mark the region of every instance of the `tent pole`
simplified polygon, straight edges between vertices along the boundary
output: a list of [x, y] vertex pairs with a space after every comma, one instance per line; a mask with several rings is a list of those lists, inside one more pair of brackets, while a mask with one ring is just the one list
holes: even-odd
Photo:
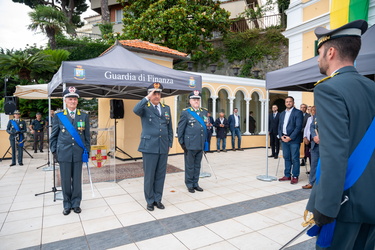
[[266, 150], [265, 154], [266, 160], [266, 175], [261, 175], [257, 176], [257, 179], [263, 181], [268, 181], [268, 182], [272, 181], [276, 181], [277, 179], [276, 177], [270, 176], [268, 174], [268, 151], [269, 133], [269, 121], [269, 90], [266, 90], [266, 106], [265, 115], [266, 139]]

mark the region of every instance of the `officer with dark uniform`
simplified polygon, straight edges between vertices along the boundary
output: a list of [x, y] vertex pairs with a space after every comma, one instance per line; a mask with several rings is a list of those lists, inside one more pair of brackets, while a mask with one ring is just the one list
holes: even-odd
[[[9, 165], [12, 166], [16, 165], [16, 151], [18, 151], [18, 162], [21, 167], [23, 164], [23, 151], [24, 133], [26, 132], [27, 126], [26, 128], [26, 123], [24, 120], [20, 119], [20, 111], [16, 110], [14, 112], [14, 118], [8, 122], [6, 131], [10, 134], [9, 138], [11, 147], [12, 149], [12, 163]], [[16, 128], [18, 125], [18, 129]]]
[[[184, 155], [185, 165], [185, 183], [189, 192], [194, 193], [196, 191], [202, 192], [203, 190], [198, 184], [204, 147], [206, 139], [206, 127], [202, 125], [207, 122], [207, 109], [200, 107], [201, 95], [199, 91], [193, 91], [189, 96], [191, 107], [187, 108], [182, 111], [177, 131], [178, 135], [178, 140], [185, 153]], [[194, 117], [193, 113], [195, 113], [199, 118]]]
[[43, 118], [42, 120], [42, 116], [40, 112], [37, 112], [36, 115], [36, 119], [32, 121], [32, 122], [29, 127], [31, 131], [31, 132], [34, 136], [34, 153], [37, 153], [38, 145], [39, 142], [39, 148], [40, 152], [43, 152], [44, 133], [44, 129], [47, 123]]
[[[375, 82], [359, 74], [353, 65], [361, 46], [361, 36], [367, 29], [367, 22], [363, 20], [356, 20], [331, 31], [319, 26], [315, 31], [318, 41], [318, 62], [321, 73], [328, 76], [318, 82], [314, 90], [314, 97], [319, 123], [319, 139], [320, 167], [318, 166], [315, 185], [313, 187], [307, 206], [307, 210], [313, 212], [315, 224], [322, 227], [336, 220], [334, 228], [332, 241], [328, 249], [375, 249], [375, 167], [374, 136], [367, 137], [366, 132], [369, 130], [375, 116]], [[317, 249], [326, 248], [326, 244], [320, 245], [320, 240], [325, 239], [324, 235], [318, 235]], [[367, 138], [368, 144], [363, 146], [361, 138]], [[327, 227], [331, 229], [333, 224]]]
[[[67, 215], [71, 212], [72, 208], [76, 214], [81, 212], [80, 204], [82, 199], [82, 155], [84, 151], [77, 143], [59, 117], [57, 113], [54, 117], [53, 125], [50, 140], [50, 148], [55, 160], [59, 162], [63, 197], [63, 214]], [[61, 116], [65, 116], [78, 133], [88, 153], [90, 149], [90, 128], [89, 115], [81, 110], [77, 109], [79, 94], [78, 90], [74, 87], [69, 87], [62, 93], [65, 100], [66, 109], [60, 112]]]
[[164, 104], [160, 103], [161, 95], [163, 87], [160, 83], [153, 83], [148, 88], [148, 95], [144, 98], [134, 107], [133, 112], [137, 115], [141, 117], [142, 129], [141, 139], [138, 151], [142, 152], [143, 159], [144, 179], [144, 192], [148, 210], [153, 211], [155, 206], [160, 209], [164, 209], [165, 208], [161, 201], [162, 197], [167, 165], [168, 155], [169, 150], [172, 146], [173, 140], [173, 136], [172, 121], [170, 107]]

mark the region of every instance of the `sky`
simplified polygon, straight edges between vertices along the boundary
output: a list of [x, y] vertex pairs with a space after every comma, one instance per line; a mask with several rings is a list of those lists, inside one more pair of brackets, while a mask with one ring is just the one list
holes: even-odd
[[[9, 49], [24, 49], [28, 43], [31, 47], [35, 42], [37, 46], [45, 46], [48, 42], [47, 37], [39, 31], [36, 33], [27, 29], [28, 24], [30, 24], [30, 19], [27, 13], [33, 10], [26, 5], [18, 3], [15, 3], [11, 0], [0, 0], [0, 48]], [[97, 13], [93, 11], [90, 8], [81, 16], [84, 17], [97, 14]], [[90, 7], [90, 2], [86, 0], [87, 3]]]

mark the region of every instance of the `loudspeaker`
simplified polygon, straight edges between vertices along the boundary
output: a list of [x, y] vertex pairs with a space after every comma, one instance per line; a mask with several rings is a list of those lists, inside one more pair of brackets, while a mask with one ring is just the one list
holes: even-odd
[[6, 115], [12, 115], [17, 108], [18, 104], [18, 97], [10, 96], [5, 96], [4, 106], [4, 110]]
[[123, 100], [111, 99], [110, 102], [110, 118], [113, 119], [122, 119], [124, 116], [124, 107]]

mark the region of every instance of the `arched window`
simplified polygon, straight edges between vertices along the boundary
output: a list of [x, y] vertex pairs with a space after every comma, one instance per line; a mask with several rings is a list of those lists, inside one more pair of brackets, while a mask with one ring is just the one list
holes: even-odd
[[244, 99], [244, 95], [242, 91], [237, 91], [235, 97], [233, 104], [233, 108], [237, 108], [238, 110], [238, 112], [241, 118], [241, 123], [243, 124], [240, 124], [241, 131], [242, 133], [246, 132], [246, 120], [248, 117], [246, 114], [246, 102]]
[[221, 89], [218, 94], [218, 98], [216, 102], [216, 111], [217, 113], [215, 117], [219, 117], [218, 113], [223, 112], [225, 113], [225, 117], [228, 117], [230, 114], [230, 103], [228, 97], [228, 93], [225, 89]]
[[[253, 114], [253, 117], [255, 120], [256, 121], [255, 126], [255, 134], [258, 134], [261, 130], [261, 104], [259, 100], [259, 95], [257, 92], [253, 92], [251, 96], [250, 107], [250, 113], [252, 110]], [[248, 130], [251, 132], [253, 131]]]
[[211, 94], [208, 88], [202, 88], [202, 95], [201, 106], [208, 109], [210, 113], [211, 112], [213, 111], [213, 110]]

